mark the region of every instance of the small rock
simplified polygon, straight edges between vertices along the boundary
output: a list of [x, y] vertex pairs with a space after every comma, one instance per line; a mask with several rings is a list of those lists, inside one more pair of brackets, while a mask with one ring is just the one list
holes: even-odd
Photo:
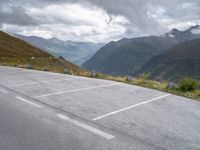
[[128, 76], [126, 77], [126, 81], [134, 81], [136, 79], [132, 78], [134, 77]]
[[32, 58], [31, 56], [31, 60], [35, 60], [35, 59], [34, 55]]
[[91, 74], [91, 77], [96, 77], [96, 72], [94, 70]]
[[30, 64], [29, 64], [25, 66], [27, 67], [25, 68], [29, 69], [33, 69], [33, 66]]
[[64, 68], [64, 74], [68, 74], [69, 72], [70, 71], [66, 68]]
[[176, 84], [172, 82], [169, 82], [167, 85], [167, 89], [175, 89], [176, 88]]
[[66, 60], [61, 56], [60, 55], [59, 59], [64, 60]]

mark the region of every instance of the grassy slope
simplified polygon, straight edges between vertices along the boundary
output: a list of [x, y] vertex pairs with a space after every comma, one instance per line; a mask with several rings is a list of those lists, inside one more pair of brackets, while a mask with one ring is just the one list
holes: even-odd
[[126, 77], [118, 76], [113, 76], [101, 74], [98, 74], [94, 77], [109, 80], [111, 80], [125, 83], [129, 84], [136, 85], [148, 88], [153, 89], [170, 93], [173, 93], [171, 94], [187, 97], [196, 100], [200, 100], [200, 90], [198, 90], [191, 92], [183, 92], [179, 90], [175, 89], [172, 89], [170, 90], [166, 88], [168, 83], [168, 81], [165, 81], [161, 82], [145, 79], [142, 77], [138, 77], [131, 81], [127, 81], [127, 79]]
[[[32, 65], [34, 70], [35, 69], [42, 70], [47, 67], [50, 71], [63, 73], [65, 67], [66, 68], [71, 71], [75, 74], [89, 77], [90, 73], [85, 71], [74, 65], [62, 59], [58, 59], [27, 43], [5, 33], [0, 31], [0, 65], [17, 66], [15, 65], [20, 66], [22, 67], [28, 65]], [[170, 91], [166, 89], [167, 84], [167, 80], [166, 82], [159, 82], [150, 80], [146, 80], [142, 78], [136, 78], [132, 81], [128, 81], [127, 82], [126, 77], [115, 77], [107, 75], [97, 74], [96, 77], [97, 78], [116, 81], [136, 85], [143, 86], [145, 87], [159, 90], [172, 93], [178, 95], [186, 96], [187, 97], [200, 100], [200, 90], [198, 90], [194, 92], [186, 92], [186, 93], [175, 90], [170, 90]], [[35, 59], [31, 59], [34, 55]]]
[[[16, 38], [1, 31], [0, 32], [0, 64], [3, 65], [16, 66], [25, 67], [28, 65], [32, 65], [34, 69], [43, 70], [45, 69], [50, 71], [63, 73], [65, 68], [71, 72], [78, 75], [82, 75], [87, 74], [87, 72], [75, 65], [65, 60], [56, 58], [49, 54], [31, 45], [26, 42]], [[34, 57], [34, 59], [30, 58]]]

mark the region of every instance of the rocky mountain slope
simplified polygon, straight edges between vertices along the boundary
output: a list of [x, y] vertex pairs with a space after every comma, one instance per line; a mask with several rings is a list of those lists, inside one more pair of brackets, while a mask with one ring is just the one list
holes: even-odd
[[100, 49], [93, 57], [83, 64], [83, 67], [89, 70], [108, 74], [117, 75], [132, 75], [137, 71], [149, 60], [154, 56], [158, 55], [165, 51], [175, 44], [178, 43], [171, 38], [167, 37], [161, 37], [151, 36], [149, 37], [145, 37], [130, 39], [123, 39], [119, 41], [115, 42], [111, 42], [109, 43], [105, 46]]
[[174, 29], [167, 33], [163, 35], [159, 36], [152, 36], [136, 38], [128, 39], [123, 39], [115, 42], [111, 42], [106, 45], [99, 50], [92, 58], [85, 62], [82, 66], [87, 69], [93, 71], [109, 74], [116, 75], [133, 75], [140, 70], [142, 66], [152, 58], [157, 55], [159, 55], [171, 48], [173, 46], [177, 44], [182, 42], [191, 40], [200, 37], [200, 32], [198, 32], [200, 28], [199, 26], [193, 26], [188, 29], [189, 30], [181, 31]]
[[138, 73], [139, 74], [146, 72], [150, 72], [151, 73], [151, 77], [155, 79], [168, 79], [173, 80], [178, 79], [178, 78], [187, 76], [200, 79], [200, 38], [191, 41], [187, 41], [179, 44], [173, 47], [161, 55], [156, 56], [154, 57], [148, 62], [144, 65]]

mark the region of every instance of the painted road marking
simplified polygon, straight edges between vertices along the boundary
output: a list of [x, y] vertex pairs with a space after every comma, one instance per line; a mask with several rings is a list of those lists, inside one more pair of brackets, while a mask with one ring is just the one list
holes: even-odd
[[0, 88], [0, 92], [5, 93], [5, 94], [10, 93], [8, 91], [1, 89]]
[[18, 72], [15, 71], [13, 72], [0, 72], [1, 75], [7, 75], [14, 74], [25, 73], [25, 71], [21, 72], [23, 71], [16, 71]]
[[172, 94], [168, 94], [155, 98], [151, 99], [137, 104], [127, 107], [114, 111], [110, 113], [105, 114], [101, 116], [94, 118], [93, 121], [99, 120], [106, 117], [119, 113], [133, 108], [136, 107], [149, 103], [163, 98], [170, 96]]
[[[28, 73], [25, 77], [26, 78], [31, 78], [35, 77], [33, 78], [37, 77], [39, 78], [42, 77], [53, 77], [51, 76], [55, 77], [53, 75], [39, 74], [29, 74], [32, 76], [29, 76]], [[10, 76], [12, 77], [5, 77], [0, 79], [6, 80], [10, 79], [8, 80], [15, 79], [22, 79], [23, 78], [24, 79], [24, 76], [16, 76], [18, 77], [14, 76], [16, 77]]]
[[72, 78], [63, 79], [59, 79], [47, 81], [34, 82], [24, 83], [11, 86], [13, 87], [26, 86], [30, 85], [34, 85], [44, 83], [58, 82], [65, 81], [67, 81], [77, 79], [84, 79], [82, 78], [78, 78], [70, 77]]
[[1, 79], [6, 80], [18, 79], [22, 79], [23, 77], [23, 79], [28, 77], [29, 78], [33, 78], [34, 76], [41, 77], [46, 77], [43, 75], [31, 74], [31, 76], [28, 76], [28, 74], [25, 76], [16, 76], [18, 77], [14, 76], [16, 77], [10, 76], [12, 77], [5, 77]]
[[16, 79], [25, 78], [23, 77], [6, 77], [1, 79], [6, 80]]
[[29, 104], [35, 107], [39, 108], [43, 107], [40, 105], [25, 99], [21, 97], [17, 97], [19, 96], [15, 97], [19, 100], [20, 100]]
[[24, 83], [11, 86], [13, 87], [17, 87], [21, 86], [32, 85], [39, 84], [39, 82], [30, 82], [28, 83]]
[[120, 84], [121, 83], [116, 83], [112, 84], [109, 84], [97, 86], [85, 88], [73, 90], [63, 91], [52, 93], [46, 94], [39, 96], [36, 97], [38, 98], [46, 97], [50, 96], [63, 94], [76, 92], [88, 90], [92, 89], [96, 89], [99, 88], [112, 86]]
[[75, 125], [91, 132], [94, 134], [98, 135], [109, 140], [110, 140], [116, 137], [112, 135], [104, 132], [91, 126], [85, 124], [76, 120], [70, 118], [62, 114], [58, 114], [57, 116], [61, 119], [62, 119], [71, 123]]

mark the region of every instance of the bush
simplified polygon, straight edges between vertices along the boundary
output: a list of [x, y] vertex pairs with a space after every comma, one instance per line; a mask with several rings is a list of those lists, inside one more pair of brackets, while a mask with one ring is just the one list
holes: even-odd
[[198, 82], [195, 80], [191, 78], [184, 78], [180, 80], [178, 86], [179, 90], [186, 92], [193, 91], [195, 91], [198, 87]]
[[98, 78], [102, 77], [101, 76], [100, 74], [97, 74], [93, 77]]
[[149, 73], [145, 73], [140, 77], [143, 78], [145, 80], [151, 79], [150, 78], [151, 74]]

